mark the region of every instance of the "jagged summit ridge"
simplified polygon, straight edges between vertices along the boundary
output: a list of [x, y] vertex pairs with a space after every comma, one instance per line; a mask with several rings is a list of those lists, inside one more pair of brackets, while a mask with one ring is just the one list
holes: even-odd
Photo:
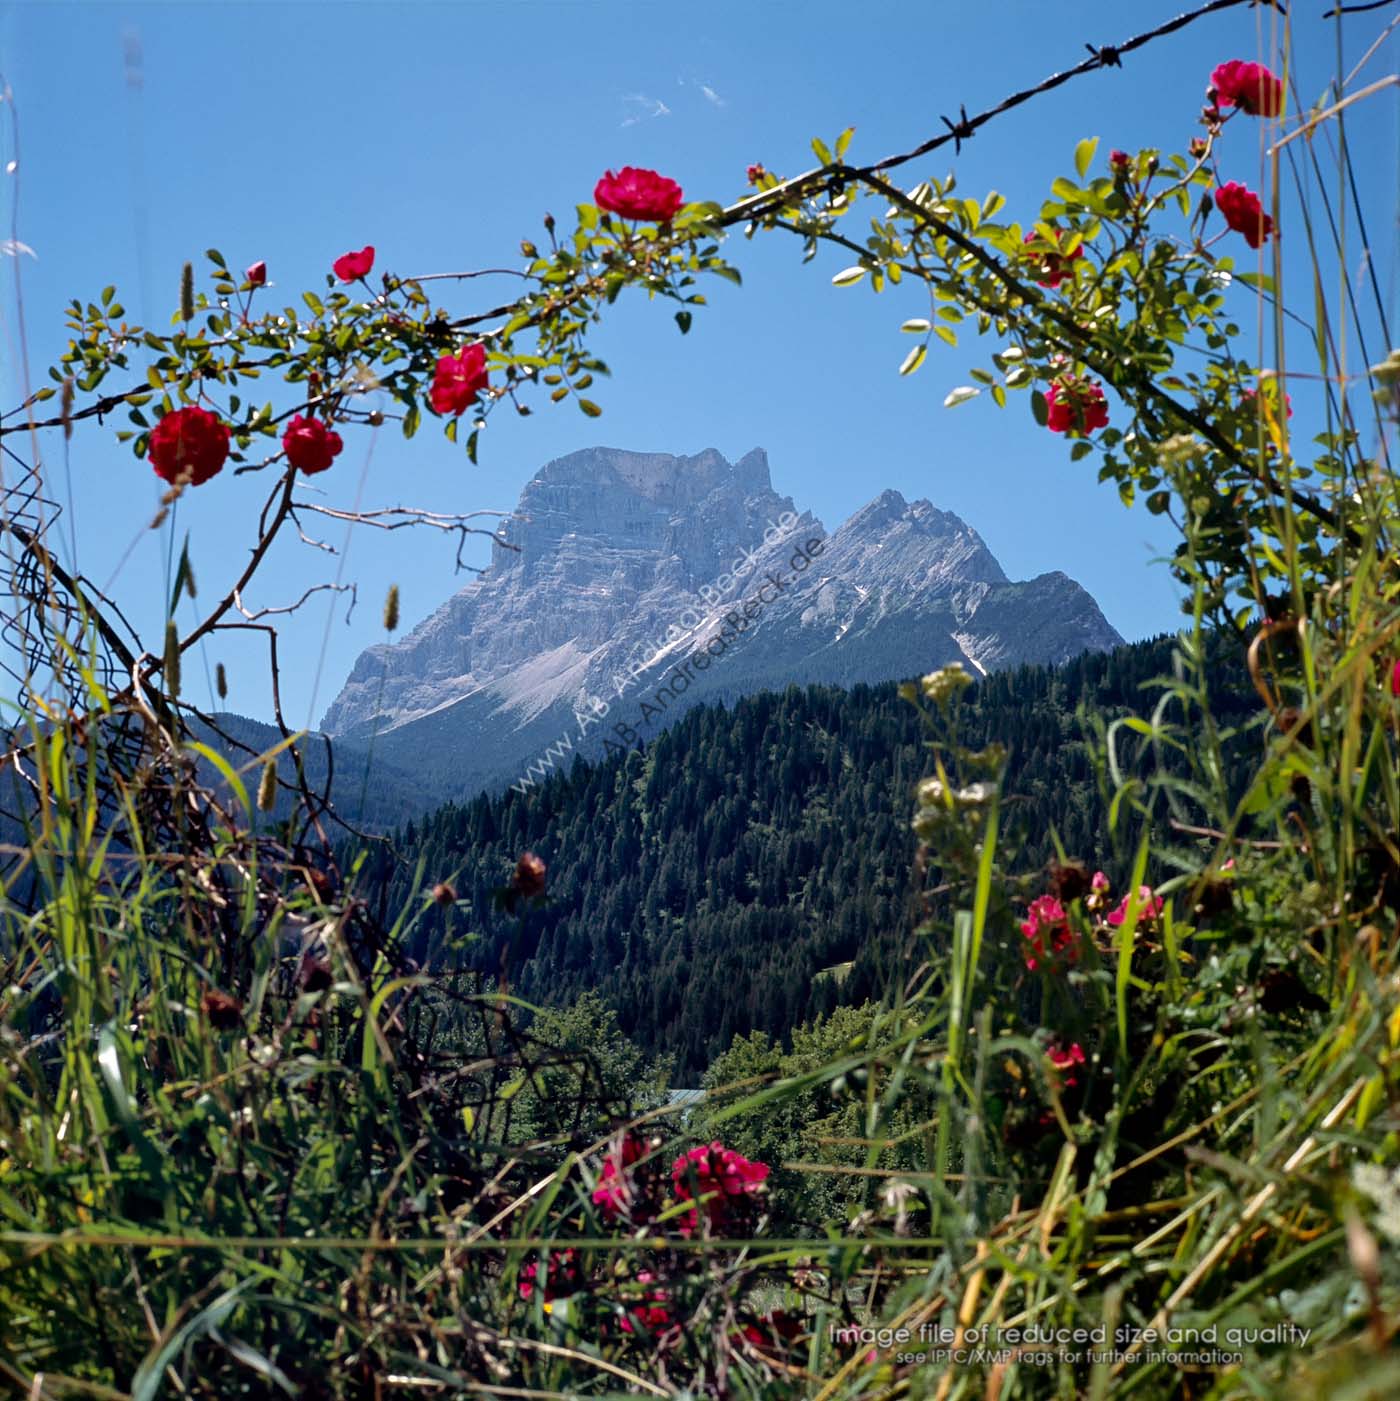
[[796, 513], [792, 500], [772, 491], [766, 454], [759, 448], [732, 465], [712, 448], [690, 458], [593, 447], [549, 462], [526, 484], [515, 513], [500, 530], [489, 569], [412, 630], [400, 644], [372, 646], [358, 659], [344, 688], [326, 712], [322, 726], [330, 733], [355, 733], [402, 724], [510, 674], [513, 691], [527, 676], [552, 682], [537, 698], [545, 704], [554, 684], [567, 685], [578, 661], [631, 628], [663, 627], [677, 599], [708, 585], [777, 518]]
[[[983, 672], [1028, 661], [1053, 662], [1122, 642], [1089, 595], [1063, 572], [1012, 582], [976, 531], [953, 513], [884, 490], [829, 535], [820, 522], [773, 489], [767, 455], [757, 448], [732, 464], [713, 448], [688, 457], [595, 446], [548, 462], [527, 485], [486, 570], [394, 645], [368, 648], [322, 722], [329, 733], [355, 738], [378, 734], [382, 752], [404, 764], [432, 747], [470, 748], [470, 782], [483, 786], [510, 781], [534, 753], [566, 731], [578, 731], [577, 752], [632, 718], [636, 698], [720, 634], [733, 634], [718, 661], [689, 675], [680, 707], [797, 682], [871, 682], [913, 675], [956, 660]], [[590, 710], [610, 716], [608, 726], [576, 724]], [[743, 629], [725, 621], [747, 608]]]

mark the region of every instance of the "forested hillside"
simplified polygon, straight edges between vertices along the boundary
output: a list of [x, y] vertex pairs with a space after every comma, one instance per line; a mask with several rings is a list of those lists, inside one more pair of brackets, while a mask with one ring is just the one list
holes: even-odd
[[[645, 1051], [673, 1054], [679, 1079], [690, 1081], [738, 1034], [761, 1028], [777, 1037], [816, 1013], [881, 994], [885, 961], [914, 921], [912, 786], [928, 772], [919, 712], [892, 685], [792, 688], [693, 711], [641, 751], [590, 766], [581, 762], [526, 795], [514, 791], [447, 806], [402, 828], [365, 870], [368, 897], [392, 911], [409, 898], [420, 860], [424, 910], [410, 937], [412, 955], [434, 967], [460, 959], [492, 972], [505, 967], [512, 991], [534, 1001], [560, 1006], [595, 988], [616, 1008], [621, 1026]], [[972, 746], [1000, 740], [1011, 752], [1004, 822], [1022, 838], [1022, 868], [1031, 872], [1054, 855], [1053, 830], [1071, 857], [1104, 861], [1102, 803], [1076, 711], [1083, 705], [1105, 716], [1150, 709], [1155, 695], [1144, 686], [1171, 669], [1169, 638], [1084, 657], [1058, 668], [1028, 667], [979, 680], [963, 707], [963, 738]], [[520, 853], [528, 848], [549, 864], [546, 905], [508, 915], [492, 900]], [[459, 902], [450, 910], [430, 904], [425, 893], [442, 880], [451, 883]]]

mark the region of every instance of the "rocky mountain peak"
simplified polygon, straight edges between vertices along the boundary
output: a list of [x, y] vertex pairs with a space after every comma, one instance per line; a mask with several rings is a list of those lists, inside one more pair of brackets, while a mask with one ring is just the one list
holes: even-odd
[[[561, 754], [597, 749], [620, 722], [641, 733], [647, 714], [674, 713], [698, 701], [811, 681], [847, 684], [908, 677], [956, 660], [982, 671], [1027, 661], [1052, 662], [1122, 642], [1085, 591], [1063, 573], [1012, 583], [977, 532], [955, 515], [888, 489], [852, 515], [834, 534], [773, 489], [767, 456], [759, 447], [732, 464], [713, 448], [688, 457], [593, 447], [548, 462], [524, 488], [516, 513], [504, 523], [491, 566], [394, 645], [368, 648], [322, 722], [328, 732], [354, 739], [378, 734], [375, 751], [410, 768], [424, 753], [453, 754], [467, 788], [511, 781], [550, 744], [565, 743]], [[716, 658], [671, 687], [667, 706], [640, 711], [641, 697], [706, 646]], [[606, 697], [608, 724], [581, 724]]]

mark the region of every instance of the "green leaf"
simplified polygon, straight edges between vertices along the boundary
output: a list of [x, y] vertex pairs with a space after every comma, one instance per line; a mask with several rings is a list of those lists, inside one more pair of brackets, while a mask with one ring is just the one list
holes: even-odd
[[865, 276], [867, 269], [863, 266], [856, 265], [841, 271], [832, 278], [832, 284], [839, 287], [843, 287], [856, 284]]
[[1044, 427], [1048, 426], [1048, 404], [1044, 394], [1041, 390], [1035, 389], [1031, 397], [1031, 405], [1034, 418], [1039, 426]]
[[1085, 178], [1091, 165], [1099, 143], [1099, 137], [1090, 137], [1080, 141], [1076, 146], [1074, 156], [1075, 167], [1081, 179]]
[[1247, 285], [1258, 288], [1270, 294], [1274, 294], [1275, 288], [1273, 277], [1263, 274], [1244, 272], [1238, 272], [1233, 274], [1235, 279]]
[[931, 322], [924, 318], [914, 318], [904, 321], [899, 329], [903, 332], [925, 334], [931, 330]]
[[835, 158], [829, 147], [819, 138], [812, 138], [811, 147], [819, 162], [823, 165], [829, 165], [835, 163]]
[[961, 386], [954, 389], [945, 397], [944, 404], [945, 409], [955, 407], [980, 395], [981, 390], [973, 386]]
[[187, 531], [183, 544], [174, 582], [169, 612], [173, 616], [177, 609], [182, 591], [187, 592], [192, 599], [195, 597], [194, 579], [189, 560], [188, 550], [189, 538]]
[[675, 313], [675, 320], [682, 334], [688, 333], [692, 323], [693, 317], [692, 313], [687, 310], [682, 310]]
[[905, 357], [899, 368], [900, 375], [908, 375], [917, 371], [923, 363], [927, 353], [927, 343], [922, 343], [913, 347]]
[[166, 1383], [165, 1372], [189, 1342], [219, 1328], [238, 1303], [239, 1296], [254, 1282], [245, 1278], [176, 1328], [147, 1355], [131, 1380], [131, 1401], [156, 1401]]
[[127, 1087], [118, 1033], [114, 1023], [107, 1023], [99, 1030], [97, 1061], [103, 1084], [112, 1107], [153, 1186], [163, 1184], [164, 1166], [160, 1152], [143, 1131], [139, 1117], [139, 1106]]
[[590, 400], [582, 398], [578, 400], [579, 407], [584, 414], [591, 418], [595, 418], [601, 415], [602, 410], [597, 404]]
[[222, 269], [226, 267], [226, 262], [221, 252], [215, 248], [206, 249], [206, 258], [218, 268]]
[[853, 126], [845, 129], [837, 139], [835, 149], [837, 160], [843, 160], [854, 133], [855, 128]]

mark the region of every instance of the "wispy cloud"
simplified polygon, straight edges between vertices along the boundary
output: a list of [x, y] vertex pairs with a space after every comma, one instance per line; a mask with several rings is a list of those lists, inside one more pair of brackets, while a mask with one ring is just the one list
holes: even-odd
[[677, 86], [683, 88], [689, 87], [698, 90], [706, 102], [713, 107], [723, 110], [727, 105], [727, 99], [717, 91], [715, 87], [697, 78], [682, 76], [677, 76]]
[[661, 99], [640, 93], [623, 95], [623, 103], [633, 104], [637, 110], [631, 111], [619, 125], [625, 128], [645, 120], [665, 117], [671, 115], [671, 110]]

